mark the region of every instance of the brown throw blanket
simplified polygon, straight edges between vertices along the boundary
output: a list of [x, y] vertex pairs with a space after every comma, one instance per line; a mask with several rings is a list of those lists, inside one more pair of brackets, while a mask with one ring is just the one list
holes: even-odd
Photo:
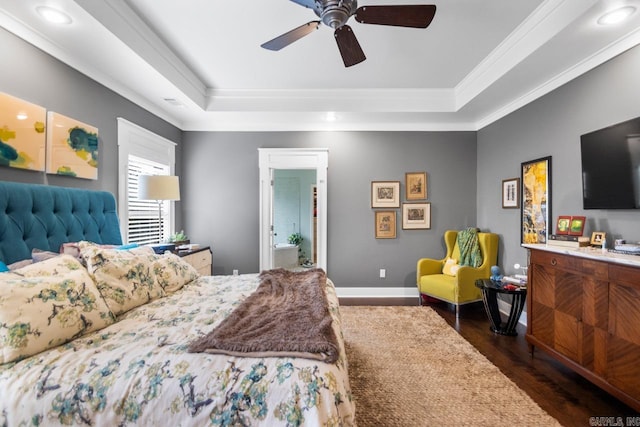
[[320, 268], [301, 272], [294, 272], [283, 269], [275, 269], [261, 272], [259, 287], [225, 319], [208, 334], [190, 343], [188, 351], [255, 357], [301, 357], [319, 360], [333, 364], [339, 356], [339, 346], [334, 332], [325, 289], [327, 280], [325, 272]]

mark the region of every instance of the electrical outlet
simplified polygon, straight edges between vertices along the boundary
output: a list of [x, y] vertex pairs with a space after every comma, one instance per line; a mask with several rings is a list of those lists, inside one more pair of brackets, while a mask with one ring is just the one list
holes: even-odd
[[384, 279], [385, 277], [386, 279], [386, 269], [380, 269], [379, 276], [379, 277]]
[[233, 269], [233, 275], [235, 276], [239, 275], [239, 270], [237, 269]]

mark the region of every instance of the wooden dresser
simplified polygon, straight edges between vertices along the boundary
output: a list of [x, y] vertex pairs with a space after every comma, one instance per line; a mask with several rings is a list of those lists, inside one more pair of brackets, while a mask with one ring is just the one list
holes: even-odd
[[605, 253], [592, 249], [570, 250], [543, 245], [524, 245], [529, 251], [527, 318], [527, 340], [533, 353], [535, 347], [542, 349], [556, 359], [640, 412], [640, 257]]

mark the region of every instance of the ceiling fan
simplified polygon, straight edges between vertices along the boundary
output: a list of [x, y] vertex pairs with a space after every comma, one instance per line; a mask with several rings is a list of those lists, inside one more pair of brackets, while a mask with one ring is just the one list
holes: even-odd
[[334, 35], [344, 63], [346, 68], [364, 61], [366, 57], [352, 30], [346, 23], [351, 16], [355, 15], [355, 20], [361, 23], [418, 28], [425, 28], [431, 23], [436, 11], [436, 5], [403, 5], [381, 6], [367, 6], [357, 7], [357, 0], [290, 0], [295, 3], [313, 10], [320, 20], [308, 22], [261, 45], [265, 49], [277, 51], [304, 37], [320, 27], [322, 23], [334, 29]]

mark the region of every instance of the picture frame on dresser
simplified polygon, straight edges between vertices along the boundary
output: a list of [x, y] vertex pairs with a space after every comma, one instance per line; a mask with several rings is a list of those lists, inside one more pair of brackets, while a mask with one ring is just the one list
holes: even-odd
[[593, 246], [602, 246], [606, 238], [606, 233], [604, 232], [598, 231], [594, 231], [591, 236], [590, 243]]
[[569, 235], [581, 236], [583, 235], [586, 218], [585, 216], [572, 216], [571, 219], [569, 230]]
[[552, 157], [548, 156], [521, 163], [522, 202], [521, 203], [521, 243], [526, 244], [547, 243], [551, 225], [550, 218], [552, 218], [551, 189], [551, 175]]
[[565, 235], [569, 234], [570, 225], [571, 221], [571, 216], [559, 216], [557, 220], [556, 227], [556, 234], [561, 235]]

